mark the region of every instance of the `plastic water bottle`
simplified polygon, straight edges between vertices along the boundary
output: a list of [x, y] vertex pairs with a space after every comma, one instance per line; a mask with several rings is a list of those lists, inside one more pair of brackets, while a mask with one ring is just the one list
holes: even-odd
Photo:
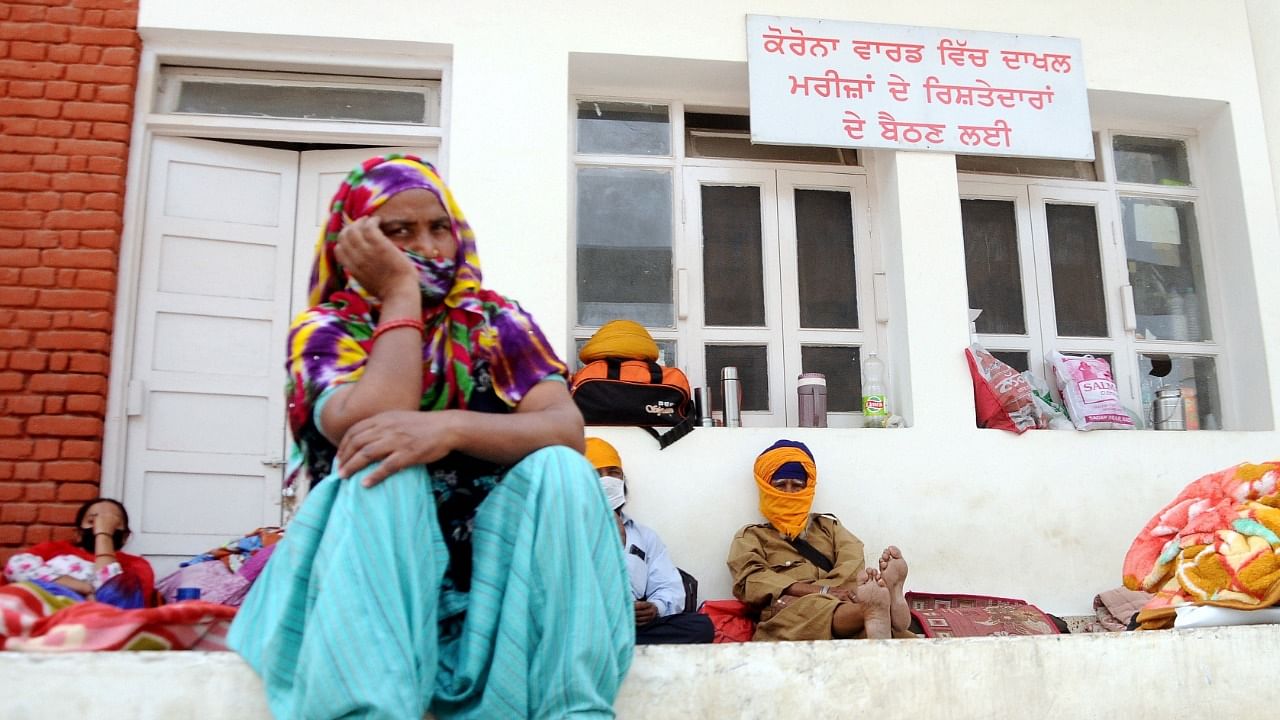
[[871, 353], [862, 362], [862, 410], [864, 418], [864, 427], [884, 427], [890, 414], [887, 404], [887, 392], [885, 383], [886, 367], [883, 361], [878, 358], [876, 354]]

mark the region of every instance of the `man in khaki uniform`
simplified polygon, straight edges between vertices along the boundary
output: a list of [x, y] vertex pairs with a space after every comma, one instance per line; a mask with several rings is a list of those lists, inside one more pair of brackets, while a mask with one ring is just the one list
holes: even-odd
[[762, 610], [753, 640], [808, 640], [859, 637], [878, 638], [914, 636], [907, 630], [911, 616], [902, 591], [908, 567], [897, 547], [886, 548], [878, 560], [878, 568], [865, 568], [862, 542], [842, 526], [834, 516], [810, 513], [816, 482], [816, 467], [811, 453], [803, 443], [783, 439], [764, 451], [755, 462], [755, 476], [760, 495], [760, 508], [768, 523], [744, 526], [733, 539], [727, 563], [734, 581], [734, 595], [740, 600]]

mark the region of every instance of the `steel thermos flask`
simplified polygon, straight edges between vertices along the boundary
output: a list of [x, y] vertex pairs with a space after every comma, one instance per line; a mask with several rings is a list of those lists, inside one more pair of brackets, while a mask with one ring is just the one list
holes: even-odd
[[1152, 409], [1152, 420], [1155, 430], [1186, 430], [1185, 406], [1181, 388], [1176, 386], [1163, 386], [1157, 390]]
[[798, 379], [798, 418], [800, 427], [827, 427], [827, 412], [826, 383], [825, 376], [821, 373], [802, 373]]
[[738, 369], [734, 366], [727, 366], [722, 369], [721, 374], [723, 397], [723, 418], [725, 427], [741, 427], [741, 383], [738, 376]]

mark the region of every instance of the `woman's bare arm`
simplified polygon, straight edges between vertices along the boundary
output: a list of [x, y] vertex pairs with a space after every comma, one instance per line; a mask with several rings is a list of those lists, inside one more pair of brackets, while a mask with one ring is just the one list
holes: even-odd
[[554, 445], [566, 445], [579, 451], [583, 450], [583, 423], [581, 415], [562, 382], [547, 380], [535, 385], [518, 404], [514, 413], [500, 414], [461, 410], [384, 412], [351, 425], [338, 447], [339, 474], [347, 479], [375, 461], [382, 463], [362, 481], [370, 487], [405, 467], [433, 462], [456, 450], [478, 458], [504, 464], [516, 463], [535, 450]]
[[[336, 445], [354, 424], [387, 410], [417, 410], [422, 396], [422, 335], [412, 328], [406, 327], [389, 330], [375, 341], [359, 381], [338, 388], [323, 409], [320, 423], [327, 438]], [[368, 217], [356, 221], [342, 230], [336, 249], [339, 262], [373, 295], [381, 299], [379, 322], [385, 324], [395, 319], [421, 319], [422, 303], [416, 272], [406, 256], [380, 231], [374, 218]]]

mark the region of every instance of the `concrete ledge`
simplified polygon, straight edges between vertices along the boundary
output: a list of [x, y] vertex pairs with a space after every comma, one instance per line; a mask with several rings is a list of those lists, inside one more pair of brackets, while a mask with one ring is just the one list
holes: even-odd
[[[1274, 682], [1274, 656], [1280, 648], [1280, 625], [1175, 631], [1046, 637], [900, 641], [847, 641], [640, 648], [616, 705], [619, 719], [696, 718], [858, 717], [863, 715], [918, 720], [973, 718], [1189, 717], [1248, 713], [1248, 708], [1280, 707], [1280, 685]], [[206, 720], [270, 720], [256, 675], [233, 653], [20, 654], [0, 652], [0, 717], [10, 720], [74, 717], [80, 720], [161, 720], [184, 716]]]

